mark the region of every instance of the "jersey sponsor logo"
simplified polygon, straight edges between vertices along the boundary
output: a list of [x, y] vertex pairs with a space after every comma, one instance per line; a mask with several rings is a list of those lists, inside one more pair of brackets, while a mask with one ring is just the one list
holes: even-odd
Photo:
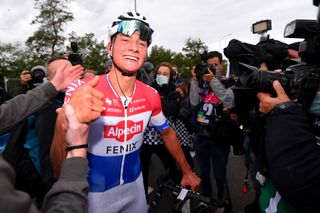
[[86, 83], [87, 82], [80, 80], [76, 80], [78, 81], [73, 82], [68, 86], [65, 94], [65, 98], [64, 102], [66, 103], [70, 102], [71, 96], [74, 91], [80, 86]]
[[120, 142], [124, 142], [126, 135], [126, 140], [129, 141], [133, 136], [137, 134], [142, 133], [143, 127], [143, 121], [133, 122], [135, 121], [129, 120], [127, 122], [127, 126], [125, 129], [125, 121], [121, 121], [116, 124], [117, 125], [109, 126], [105, 126], [104, 129], [104, 138], [114, 138], [118, 141]]
[[121, 106], [121, 105], [118, 99], [113, 99], [112, 102], [113, 105], [116, 106]]
[[146, 108], [146, 106], [144, 105], [141, 106], [129, 108], [129, 112], [132, 113], [136, 111], [142, 110]]
[[141, 103], [146, 101], [146, 99], [144, 98], [139, 98], [141, 99], [136, 99], [131, 102], [134, 104]]
[[108, 98], [107, 99], [106, 97], [105, 102], [107, 105], [112, 105], [112, 100]]
[[109, 106], [106, 110], [107, 112], [114, 113], [120, 113], [123, 111], [121, 109], [117, 108], [109, 108]]
[[107, 146], [106, 149], [106, 154], [120, 154], [130, 152], [138, 148], [137, 146], [138, 142], [137, 141], [132, 143], [131, 143], [123, 145], [122, 147], [122, 145], [118, 146]]

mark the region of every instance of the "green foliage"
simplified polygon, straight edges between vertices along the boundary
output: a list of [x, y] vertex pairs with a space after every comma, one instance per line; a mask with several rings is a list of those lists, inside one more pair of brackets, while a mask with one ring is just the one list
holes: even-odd
[[[92, 33], [88, 33], [81, 37], [77, 37], [77, 42], [79, 50], [80, 53], [84, 61], [84, 67], [87, 69], [92, 69], [96, 71], [100, 74], [105, 73], [105, 69], [104, 65], [108, 59], [108, 55], [106, 51], [106, 46], [104, 41], [99, 42], [95, 37], [94, 39], [94, 34]], [[70, 52], [72, 52], [70, 46], [66, 49]]]
[[37, 55], [22, 48], [20, 43], [13, 44], [9, 43], [7, 44], [0, 44], [0, 72], [4, 74], [7, 77], [12, 77], [14, 78], [19, 77], [20, 72], [24, 70], [29, 70], [34, 66], [42, 64], [44, 64], [44, 61], [40, 59]]
[[160, 63], [163, 62], [167, 62], [171, 63], [173, 58], [175, 54], [174, 52], [169, 49], [165, 49], [165, 48], [161, 46], [159, 48], [156, 44], [155, 46], [152, 46], [151, 51], [149, 55], [148, 60], [150, 62], [156, 66]]
[[185, 52], [186, 57], [189, 57], [192, 62], [193, 60], [193, 64], [197, 64], [201, 62], [201, 59], [199, 54], [198, 51], [200, 47], [205, 47], [207, 50], [207, 47], [204, 42], [203, 43], [200, 39], [196, 39], [188, 38], [186, 41], [186, 43], [182, 50], [184, 52]]
[[152, 46], [148, 59], [148, 61], [152, 63], [156, 66], [160, 63], [163, 62], [168, 62], [177, 66], [182, 75], [183, 78], [188, 79], [191, 77], [191, 72], [192, 66], [201, 63], [201, 59], [199, 54], [198, 53], [198, 49], [202, 46], [206, 48], [208, 48], [207, 47], [204, 42], [203, 42], [199, 39], [195, 40], [197, 39], [188, 38], [185, 45], [182, 50], [186, 54], [180, 53], [176, 53], [172, 51], [161, 46], [160, 47], [156, 46]]
[[[72, 53], [70, 47], [67, 47], [67, 51], [64, 51], [65, 47], [64, 44], [66, 39], [63, 35], [63, 26], [67, 23], [74, 20], [73, 14], [67, 10], [66, 4], [73, 0], [35, 0], [35, 8], [39, 10], [39, 14], [34, 19], [31, 24], [38, 24], [39, 28], [25, 42], [27, 48], [23, 48], [20, 43], [12, 44], [0, 44], [0, 70], [6, 77], [19, 77], [19, 73], [23, 70], [30, 70], [33, 66], [40, 65], [44, 65], [46, 60], [52, 56], [67, 53]], [[193, 65], [200, 63], [200, 58], [198, 52], [199, 46], [207, 46], [199, 39], [188, 38], [181, 52], [177, 53], [161, 46], [152, 46], [150, 52], [148, 60], [156, 66], [161, 62], [167, 62], [176, 65], [184, 78], [189, 78], [191, 74], [191, 69]], [[92, 69], [96, 71], [100, 74], [104, 73], [105, 69], [104, 65], [108, 59], [105, 42], [103, 41], [98, 41], [93, 33], [86, 33], [85, 35], [77, 38], [79, 53], [82, 57], [84, 61], [84, 67], [87, 69]]]
[[44, 59], [57, 54], [57, 53], [62, 51], [65, 38], [62, 34], [63, 30], [63, 26], [74, 19], [73, 14], [67, 11], [66, 4], [72, 1], [70, 0], [35, 0], [35, 9], [38, 9], [40, 12], [32, 22], [31, 24], [39, 24], [40, 26], [38, 30], [31, 36], [27, 39], [26, 44], [30, 49], [30, 51], [35, 52], [39, 55], [39, 57]]

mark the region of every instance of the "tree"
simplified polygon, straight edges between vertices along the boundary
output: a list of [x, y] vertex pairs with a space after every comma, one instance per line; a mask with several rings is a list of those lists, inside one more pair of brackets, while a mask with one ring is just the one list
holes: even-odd
[[73, 0], [35, 0], [35, 9], [38, 9], [40, 12], [32, 22], [31, 24], [39, 24], [40, 26], [38, 30], [30, 37], [27, 39], [26, 44], [32, 52], [36, 52], [39, 56], [45, 60], [48, 56], [52, 56], [59, 52], [62, 50], [65, 38], [62, 34], [63, 30], [63, 26], [74, 19], [73, 14], [67, 11], [65, 4], [70, 2]]
[[164, 47], [155, 45], [156, 46], [152, 46], [151, 51], [149, 55], [148, 60], [150, 62], [156, 66], [160, 63], [162, 62], [166, 62], [171, 63], [173, 58], [175, 54], [174, 52], [169, 49], [165, 49]]
[[186, 41], [186, 43], [182, 50], [184, 53], [185, 51], [185, 55], [190, 58], [190, 60], [194, 63], [192, 64], [197, 64], [201, 63], [201, 59], [199, 54], [198, 52], [200, 47], [205, 47], [203, 48], [207, 49], [209, 48], [205, 45], [206, 44], [199, 39], [195, 39], [189, 38]]
[[36, 55], [22, 48], [20, 43], [13, 44], [9, 43], [1, 43], [0, 46], [0, 72], [6, 76], [7, 77], [12, 77], [16, 78], [19, 77], [20, 72], [24, 70], [29, 70], [34, 66], [42, 64], [44, 64], [44, 61], [43, 61]]
[[[79, 53], [81, 56], [83, 60], [84, 64], [83, 64], [86, 69], [92, 69], [96, 71], [100, 74], [105, 73], [105, 69], [104, 65], [108, 59], [108, 55], [106, 51], [106, 46], [104, 41], [99, 42], [95, 37], [94, 33], [86, 33], [85, 35], [81, 37], [79, 36], [76, 38], [79, 51]], [[67, 50], [71, 53], [71, 48], [67, 46]], [[68, 35], [71, 36], [71, 34]]]
[[191, 76], [191, 69], [193, 65], [194, 65], [192, 60], [188, 57], [181, 53], [179, 53], [175, 55], [173, 59], [173, 64], [177, 65], [181, 74], [181, 77], [185, 79], [189, 79]]

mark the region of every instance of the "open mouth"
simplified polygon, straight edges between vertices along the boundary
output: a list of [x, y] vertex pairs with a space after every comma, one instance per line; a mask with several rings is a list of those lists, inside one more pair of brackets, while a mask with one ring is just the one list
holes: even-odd
[[138, 58], [133, 56], [126, 56], [123, 58], [133, 60], [138, 62]]

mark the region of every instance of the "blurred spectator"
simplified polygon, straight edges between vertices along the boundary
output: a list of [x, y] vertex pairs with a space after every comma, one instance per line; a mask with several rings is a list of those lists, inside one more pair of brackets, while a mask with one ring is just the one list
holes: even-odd
[[[158, 91], [160, 95], [164, 113], [170, 122], [170, 126], [174, 129], [188, 163], [193, 170], [194, 166], [194, 162], [190, 153], [191, 137], [191, 125], [189, 125], [189, 118], [193, 113], [189, 102], [187, 88], [185, 84], [181, 82], [176, 88], [175, 83], [175, 79], [172, 78], [173, 73], [170, 64], [162, 61], [155, 69], [155, 82], [151, 85]], [[149, 168], [152, 155], [155, 154], [159, 157], [166, 169], [169, 169], [169, 177], [178, 184], [181, 180], [182, 174], [178, 169], [174, 160], [166, 148], [159, 134], [152, 125], [149, 124], [145, 131], [143, 144], [140, 155], [141, 157], [142, 169], [145, 189], [147, 195], [149, 172]]]
[[172, 69], [174, 74], [173, 73], [173, 78], [175, 81], [175, 83], [180, 83], [182, 81], [181, 76], [181, 74], [179, 70], [177, 65], [172, 65]]
[[140, 70], [137, 75], [137, 79], [148, 85], [150, 85], [154, 83], [154, 66], [153, 64], [149, 62], [145, 62], [143, 66], [143, 67], [140, 68]]
[[112, 65], [112, 59], [109, 59], [105, 64], [105, 72], [106, 74], [110, 72]]
[[85, 78], [94, 77], [97, 73], [95, 70], [87, 69], [84, 71], [83, 78]]
[[[181, 182], [182, 174], [179, 172], [174, 159], [170, 154], [166, 148], [161, 137], [159, 132], [149, 123], [144, 133], [143, 138], [143, 143], [140, 154], [143, 178], [145, 190], [146, 195], [148, 195], [148, 190], [149, 168], [151, 160], [152, 155], [155, 154], [159, 157], [163, 164], [166, 169], [169, 169], [169, 177], [173, 179], [177, 185]], [[164, 115], [168, 118], [172, 116], [176, 112], [178, 101], [179, 94], [175, 90], [174, 80], [172, 77], [173, 74], [170, 63], [162, 62], [155, 69], [155, 81], [152, 85], [159, 93], [161, 98], [162, 108]]]
[[[14, 127], [10, 133], [9, 141], [3, 153], [4, 158], [13, 166], [17, 174], [17, 179], [16, 184], [17, 188], [28, 192], [32, 197], [36, 197], [39, 204], [41, 204], [43, 198], [46, 193], [51, 187], [55, 180], [53, 176], [53, 170], [50, 159], [50, 148], [53, 137], [56, 118], [56, 110], [58, 106], [53, 102], [49, 101], [43, 105], [25, 120], [24, 120]], [[74, 70], [78, 73], [83, 71], [81, 66], [73, 67], [71, 65], [67, 60], [58, 58], [57, 60], [50, 59], [47, 64], [49, 81], [59, 81], [63, 82], [64, 79], [55, 79], [54, 77], [57, 72], [61, 72], [59, 76], [69, 70]], [[59, 95], [51, 99], [56, 100]]]
[[[86, 179], [88, 164], [86, 157], [86, 153], [88, 130], [88, 124], [80, 124], [73, 109], [70, 105], [64, 105], [64, 110], [58, 111], [64, 119], [65, 126], [68, 126], [65, 137], [67, 144], [66, 150], [68, 153], [62, 168], [62, 174], [58, 182], [52, 188], [47, 195], [41, 211], [48, 212], [70, 212], [71, 209], [76, 212], [84, 212], [88, 207], [87, 195], [88, 191], [88, 184]], [[67, 71], [57, 75], [57, 79], [61, 79], [60, 77], [64, 76], [64, 80], [57, 84], [53, 78], [52, 84], [47, 84], [37, 88], [29, 92], [25, 95], [20, 95], [9, 101], [4, 105], [0, 106], [1, 115], [14, 112], [17, 112], [17, 120], [11, 125], [14, 125], [26, 116], [30, 112], [34, 111], [56, 93], [56, 90], [64, 89], [68, 84], [80, 76], [82, 70], [71, 70], [74, 72]], [[0, 187], [3, 194], [0, 199], [0, 208], [6, 212], [36, 212], [37, 210], [32, 201], [26, 193], [13, 189], [15, 183], [14, 178], [15, 175], [13, 170], [7, 162], [0, 157], [0, 172], [1, 180]], [[93, 94], [86, 90], [87, 95], [76, 96], [75, 101], [84, 100], [92, 100]], [[16, 107], [17, 103], [24, 102], [30, 102], [30, 106]], [[91, 119], [96, 119], [99, 115], [88, 113]], [[95, 110], [101, 112], [103, 108], [96, 105]], [[33, 100], [35, 95], [44, 99]], [[5, 122], [0, 125], [1, 131], [5, 126]], [[6, 117], [1, 116], [1, 120]]]
[[48, 80], [44, 78], [47, 76], [47, 70], [44, 66], [38, 65], [34, 67], [29, 71], [27, 70], [23, 70], [20, 74], [20, 83], [15, 89], [13, 93], [13, 96], [15, 96], [19, 94], [24, 94], [29, 90], [34, 88], [40, 84], [41, 84], [47, 81]]
[[3, 75], [0, 71], [0, 105], [4, 102], [10, 99], [11, 97], [6, 90], [5, 84], [5, 80]]
[[188, 162], [193, 169], [194, 167], [194, 163], [192, 157], [190, 153], [191, 147], [191, 143], [193, 139], [195, 130], [193, 128], [192, 120], [191, 120], [194, 116], [194, 112], [191, 107], [189, 99], [188, 87], [187, 87], [186, 83], [182, 82], [176, 84], [176, 90], [180, 95], [179, 99], [178, 100], [179, 108], [177, 112], [173, 114], [170, 120], [179, 140], [183, 150]]

